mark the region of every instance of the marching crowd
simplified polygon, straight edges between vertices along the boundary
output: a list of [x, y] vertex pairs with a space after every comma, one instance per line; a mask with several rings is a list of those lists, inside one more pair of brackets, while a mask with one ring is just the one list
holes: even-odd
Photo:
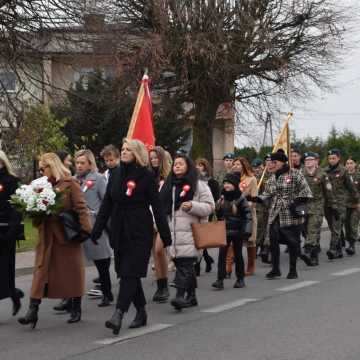
[[[195, 244], [192, 224], [224, 220], [226, 227], [226, 245], [218, 248], [217, 277], [212, 286], [216, 290], [224, 290], [225, 279], [231, 277], [235, 266], [234, 288], [244, 288], [245, 277], [255, 274], [257, 258], [272, 266], [266, 276], [269, 280], [280, 277], [280, 244], [286, 245], [289, 261], [288, 279], [298, 279], [297, 260], [301, 259], [308, 266], [318, 266], [321, 249], [321, 227], [325, 216], [331, 233], [330, 248], [325, 252], [329, 260], [343, 258], [343, 248], [349, 257], [354, 255], [360, 217], [360, 176], [356, 160], [350, 157], [342, 166], [340, 149], [329, 150], [326, 168], [321, 168], [319, 155], [312, 152], [301, 154], [293, 148], [289, 159], [282, 149], [250, 162], [244, 157], [235, 158], [231, 153], [224, 155], [224, 169], [214, 176], [207, 159], [197, 159], [194, 163], [186, 154], [178, 153], [173, 158], [160, 145], [148, 151], [141, 141], [124, 139], [121, 150], [112, 145], [106, 146], [100, 154], [108, 169], [102, 174], [98, 170], [94, 154], [88, 149], [77, 151], [73, 157], [64, 151], [43, 154], [38, 161], [40, 176], [46, 176], [53, 186], [64, 194], [62, 207], [77, 214], [82, 234], [86, 240], [82, 243], [70, 243], [66, 241], [63, 221], [60, 216], [52, 215], [35, 224], [39, 233], [28, 311], [17, 320], [23, 325], [36, 326], [42, 298], [60, 299], [54, 310], [71, 313], [67, 323], [75, 323], [81, 320], [81, 303], [85, 290], [85, 258], [96, 266], [102, 298], [99, 307], [106, 307], [116, 302], [114, 314], [104, 325], [116, 334], [120, 332], [124, 315], [133, 303], [137, 312], [130, 329], [147, 325], [146, 301], [141, 279], [147, 276], [151, 254], [157, 287], [152, 301], [165, 304], [170, 298], [168, 276], [169, 268], [174, 265], [175, 273], [172, 285], [177, 289], [171, 304], [177, 311], [198, 305], [196, 291], [201, 261], [205, 261], [205, 272], [211, 272], [214, 260], [206, 249], [199, 251]], [[12, 298], [14, 316], [18, 314], [24, 293], [15, 286], [15, 256], [19, 225], [23, 219], [9, 201], [19, 182], [5, 153], [0, 150], [0, 299]], [[114, 258], [114, 268], [120, 283], [116, 300], [113, 293], [110, 272], [112, 255]], [[242, 251], [245, 246], [247, 254], [245, 263]]]

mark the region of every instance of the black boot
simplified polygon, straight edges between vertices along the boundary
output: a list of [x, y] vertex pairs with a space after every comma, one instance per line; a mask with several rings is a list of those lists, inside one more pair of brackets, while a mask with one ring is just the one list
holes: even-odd
[[307, 254], [303, 253], [301, 254], [299, 255], [301, 256], [299, 256], [301, 260], [303, 260], [306, 265], [310, 267], [313, 266], [311, 259]]
[[208, 273], [210, 273], [212, 269], [212, 264], [214, 263], [214, 259], [209, 255], [207, 250], [206, 249], [203, 251], [203, 255], [206, 265], [205, 272]]
[[171, 301], [171, 305], [177, 310], [182, 310], [180, 309], [184, 308], [188, 307], [188, 303], [186, 299], [185, 298], [185, 289], [183, 288], [177, 288], [177, 293], [175, 298]]
[[351, 256], [355, 255], [356, 252], [355, 247], [355, 243], [353, 242], [349, 242], [349, 247], [345, 249], [345, 250], [347, 254], [347, 255]]
[[336, 258], [336, 252], [335, 250], [330, 248], [326, 253], [329, 260], [332, 260]]
[[104, 295], [101, 302], [98, 305], [98, 307], [106, 307], [111, 305], [111, 304], [114, 300], [113, 294], [111, 293], [107, 294], [109, 295]]
[[196, 293], [195, 289], [190, 289], [187, 293], [186, 298], [187, 304], [188, 302], [189, 307], [198, 306], [198, 302], [196, 297]]
[[113, 334], [116, 335], [118, 335], [120, 331], [122, 325], [122, 321], [124, 314], [124, 312], [120, 309], [117, 308], [110, 319], [111, 320], [106, 321], [105, 323], [105, 327], [113, 330]]
[[312, 263], [312, 266], [318, 266], [319, 264], [319, 259], [318, 254], [319, 252], [318, 247], [313, 247], [311, 250], [310, 255], [310, 259]]
[[219, 279], [215, 281], [212, 285], [212, 287], [219, 290], [223, 290], [224, 288], [224, 283], [222, 279]]
[[61, 312], [69, 312], [71, 311], [72, 303], [72, 299], [70, 298], [68, 299], [62, 299], [59, 304], [53, 307], [53, 310]]
[[157, 282], [157, 290], [154, 295], [153, 298], [153, 300], [154, 302], [163, 303], [167, 302], [170, 295], [169, 293], [168, 284], [168, 279], [166, 278], [162, 279], [158, 279]]
[[11, 298], [13, 304], [12, 315], [15, 316], [17, 315], [21, 307], [21, 301], [20, 299], [24, 297], [24, 292], [21, 290], [15, 287], [14, 292], [11, 297]]
[[245, 284], [244, 279], [240, 278], [238, 278], [233, 287], [236, 288], [244, 288], [245, 286]]
[[297, 258], [301, 251], [300, 244], [292, 244], [288, 246], [289, 250], [289, 272], [287, 276], [287, 279], [296, 279], [298, 278], [297, 269], [296, 270], [297, 264]]
[[36, 327], [38, 320], [38, 312], [41, 301], [40, 299], [32, 299], [31, 297], [30, 301], [29, 308], [25, 316], [18, 319], [18, 322], [23, 325], [29, 325], [30, 323], [32, 330]]
[[274, 279], [278, 277], [282, 277], [280, 276], [282, 275], [279, 269], [273, 269], [268, 273], [266, 274], [266, 278], [272, 280], [270, 279]]
[[70, 324], [79, 322], [81, 319], [81, 297], [76, 297], [72, 298], [72, 305], [71, 309], [70, 318], [67, 322]]
[[297, 279], [298, 277], [298, 276], [297, 272], [296, 267], [290, 267], [289, 272], [287, 276], [287, 279]]
[[195, 270], [195, 273], [198, 278], [200, 276], [201, 268], [200, 263], [201, 265], [201, 261], [197, 261], [194, 266]]
[[141, 308], [137, 309], [137, 312], [135, 318], [132, 322], [129, 327], [131, 329], [139, 328], [147, 325], [147, 314], [144, 306]]

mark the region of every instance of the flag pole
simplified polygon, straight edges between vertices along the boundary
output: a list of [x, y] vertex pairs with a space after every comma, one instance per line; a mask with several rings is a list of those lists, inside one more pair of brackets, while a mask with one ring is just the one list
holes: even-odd
[[[280, 133], [274, 146], [272, 151], [274, 152], [277, 147], [278, 146], [283, 134], [283, 133], [288, 125], [293, 116], [293, 112], [289, 112], [286, 119], [283, 127]], [[258, 189], [259, 190], [264, 180], [267, 169], [267, 164], [264, 169], [261, 177], [257, 187]], [[289, 137], [288, 140], [288, 146], [289, 148], [290, 141]], [[290, 158], [289, 149], [288, 150], [288, 154], [290, 160]]]

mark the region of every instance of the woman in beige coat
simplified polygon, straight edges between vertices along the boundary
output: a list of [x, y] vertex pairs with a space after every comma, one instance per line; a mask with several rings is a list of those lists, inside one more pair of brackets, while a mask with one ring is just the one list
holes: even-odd
[[[249, 163], [245, 157], [239, 157], [234, 159], [232, 171], [235, 173], [240, 173], [241, 177], [241, 181], [239, 187], [244, 196], [248, 196], [255, 197], [258, 195], [257, 182], [256, 178]], [[252, 233], [251, 237], [247, 240], [247, 252], [248, 258], [247, 269], [245, 273], [248, 276], [253, 275], [255, 271], [256, 249], [257, 226], [256, 207], [256, 203], [249, 202], [251, 210], [252, 216]]]
[[171, 302], [172, 306], [177, 310], [197, 305], [197, 301], [195, 292], [196, 284], [195, 264], [199, 255], [195, 245], [192, 230], [192, 223], [207, 222], [209, 216], [214, 210], [215, 206], [213, 197], [207, 184], [203, 181], [198, 180], [198, 173], [193, 162], [185, 155], [177, 155], [174, 160], [173, 168], [160, 193], [163, 205], [167, 214], [172, 235], [173, 242], [169, 250], [170, 254], [174, 261], [176, 268], [175, 280], [174, 281], [177, 292], [176, 296]]
[[[49, 215], [42, 220], [38, 227], [39, 241], [36, 247], [36, 253], [29, 308], [25, 316], [19, 319], [19, 323], [23, 325], [30, 324], [34, 329], [38, 320], [38, 312], [41, 299], [45, 297], [57, 299], [72, 298], [71, 316], [67, 323], [72, 323], [80, 321], [81, 315], [81, 297], [84, 293], [85, 287], [85, 271], [82, 245], [75, 243], [70, 244], [65, 241], [63, 224], [57, 215]], [[64, 166], [56, 154], [52, 153], [42, 155], [39, 164], [39, 170], [42, 175], [47, 177], [52, 184], [63, 193], [63, 210], [73, 210], [79, 215], [79, 219], [84, 235], [91, 233], [91, 225], [88, 210], [78, 182], [72, 178], [70, 172]]]

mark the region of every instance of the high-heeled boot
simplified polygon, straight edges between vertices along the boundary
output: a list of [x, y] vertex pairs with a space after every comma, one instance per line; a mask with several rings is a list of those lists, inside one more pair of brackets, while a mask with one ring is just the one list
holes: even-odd
[[247, 247], [248, 262], [247, 263], [247, 269], [245, 273], [246, 276], [250, 276], [254, 275], [255, 271], [256, 250], [256, 247]]
[[106, 321], [105, 323], [105, 327], [113, 330], [113, 334], [116, 335], [118, 335], [120, 331], [122, 324], [122, 320], [124, 315], [124, 311], [120, 309], [116, 308], [115, 311], [110, 319], [111, 320]]
[[70, 324], [79, 322], [81, 319], [81, 297], [75, 297], [71, 299], [72, 301], [71, 311], [70, 314], [70, 319], [66, 322]]
[[137, 308], [137, 312], [135, 318], [132, 322], [129, 327], [131, 329], [139, 328], [147, 325], [147, 314], [145, 308], [146, 307], [142, 307], [138, 309]]
[[13, 304], [12, 315], [15, 316], [17, 315], [21, 307], [21, 301], [20, 299], [24, 297], [24, 292], [21, 290], [17, 288], [15, 288], [11, 298]]
[[25, 316], [18, 319], [18, 322], [23, 325], [29, 325], [30, 323], [32, 330], [36, 327], [38, 320], [38, 312], [41, 301], [40, 299], [35, 299], [31, 298], [30, 301], [29, 308]]

